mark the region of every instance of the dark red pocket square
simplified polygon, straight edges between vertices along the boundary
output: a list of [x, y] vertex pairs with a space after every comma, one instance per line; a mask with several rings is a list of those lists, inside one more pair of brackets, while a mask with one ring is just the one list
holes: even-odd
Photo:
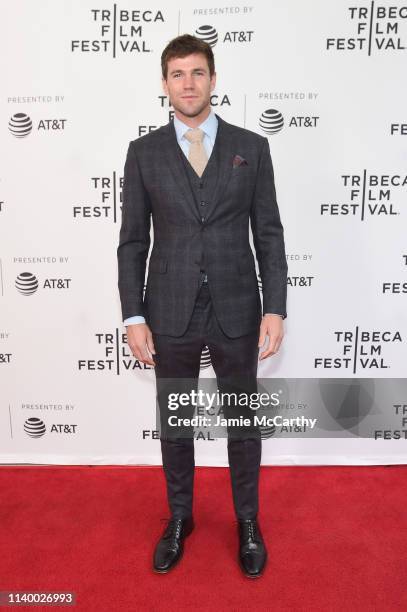
[[248, 161], [239, 155], [235, 155], [233, 159], [233, 168], [235, 168], [244, 165], [248, 165]]

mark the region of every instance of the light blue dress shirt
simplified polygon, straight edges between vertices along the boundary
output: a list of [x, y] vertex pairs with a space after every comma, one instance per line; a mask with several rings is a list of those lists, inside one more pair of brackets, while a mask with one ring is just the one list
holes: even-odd
[[[204, 145], [209, 160], [209, 158], [212, 152], [216, 137], [218, 125], [218, 121], [216, 116], [212, 110], [211, 110], [207, 118], [198, 127], [204, 131], [203, 145]], [[185, 133], [191, 128], [180, 120], [179, 120], [175, 114], [173, 121], [176, 134], [177, 140], [185, 156], [188, 158], [190, 143], [185, 137]], [[139, 323], [145, 323], [145, 318], [140, 315], [135, 315], [124, 320], [124, 325], [126, 326]]]

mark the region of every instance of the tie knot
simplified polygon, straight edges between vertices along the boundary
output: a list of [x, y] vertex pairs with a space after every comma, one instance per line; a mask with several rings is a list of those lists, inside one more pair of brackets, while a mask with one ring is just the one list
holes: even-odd
[[204, 133], [200, 128], [192, 128], [194, 129], [189, 129], [185, 134], [185, 138], [191, 143], [197, 142], [201, 142], [203, 141]]

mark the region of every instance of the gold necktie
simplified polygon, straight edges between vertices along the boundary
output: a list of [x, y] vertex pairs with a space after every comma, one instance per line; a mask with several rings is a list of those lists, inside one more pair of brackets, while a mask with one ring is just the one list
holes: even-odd
[[185, 133], [185, 137], [190, 143], [188, 159], [198, 176], [202, 176], [208, 161], [208, 158], [203, 143], [204, 134], [203, 130], [197, 128], [193, 128], [195, 129], [190, 129]]

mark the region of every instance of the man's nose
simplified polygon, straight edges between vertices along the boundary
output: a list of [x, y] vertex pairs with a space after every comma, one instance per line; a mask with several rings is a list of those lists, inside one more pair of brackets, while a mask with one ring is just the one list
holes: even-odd
[[190, 89], [194, 87], [194, 81], [192, 76], [190, 76], [186, 75], [184, 81], [184, 88], [186, 89]]

